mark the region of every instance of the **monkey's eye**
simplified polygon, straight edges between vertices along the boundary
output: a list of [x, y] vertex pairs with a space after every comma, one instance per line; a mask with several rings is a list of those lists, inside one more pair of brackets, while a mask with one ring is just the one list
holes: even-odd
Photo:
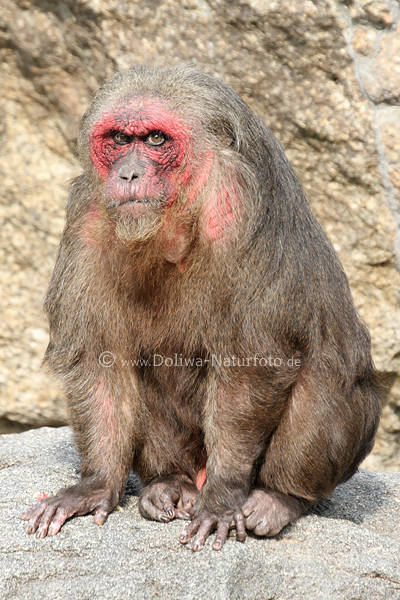
[[131, 143], [132, 139], [132, 136], [130, 136], [118, 131], [114, 133], [112, 137], [115, 143], [119, 145], [125, 145]]
[[153, 131], [148, 134], [148, 135], [145, 140], [145, 142], [151, 145], [156, 146], [162, 145], [165, 141], [166, 138], [165, 138], [164, 134], [160, 131]]

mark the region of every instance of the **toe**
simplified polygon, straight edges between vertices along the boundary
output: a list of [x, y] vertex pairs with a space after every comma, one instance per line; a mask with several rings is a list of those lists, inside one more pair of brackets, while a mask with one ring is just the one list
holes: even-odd
[[245, 521], [244, 516], [242, 512], [234, 514], [234, 520], [236, 531], [236, 537], [237, 541], [244, 542], [246, 538], [246, 532]]
[[46, 508], [46, 505], [41, 503], [32, 510], [29, 514], [29, 519], [27, 531], [30, 534], [35, 533], [39, 525], [41, 517], [44, 512]]
[[189, 525], [187, 525], [183, 532], [180, 534], [179, 541], [184, 544], [188, 542], [198, 530], [200, 526], [201, 520], [198, 518], [194, 518]]
[[[210, 518], [205, 518], [201, 523], [197, 532], [193, 540], [191, 547], [192, 551], [197, 551], [201, 550], [204, 546], [206, 540], [209, 536], [211, 532], [215, 529], [215, 521]], [[222, 531], [221, 536], [224, 535]]]
[[45, 510], [40, 519], [39, 525], [36, 533], [36, 537], [41, 538], [46, 537], [48, 532], [49, 526], [54, 515], [58, 507], [54, 504], [50, 504]]
[[225, 542], [228, 536], [229, 530], [229, 522], [224, 521], [220, 521], [217, 527], [217, 531], [215, 540], [212, 546], [214, 550], [220, 550]]
[[48, 536], [52, 536], [58, 533], [65, 522], [69, 517], [67, 510], [63, 507], [59, 506], [56, 511], [52, 519], [48, 529]]

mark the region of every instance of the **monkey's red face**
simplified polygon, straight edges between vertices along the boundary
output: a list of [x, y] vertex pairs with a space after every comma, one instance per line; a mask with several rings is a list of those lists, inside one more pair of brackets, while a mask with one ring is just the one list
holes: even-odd
[[134, 98], [118, 104], [115, 109], [103, 114], [100, 120], [94, 125], [90, 137], [90, 152], [92, 162], [105, 183], [105, 197], [106, 207], [117, 221], [122, 220], [126, 223], [130, 221], [152, 219], [175, 201], [178, 175], [182, 174], [179, 168], [187, 151], [187, 141], [189, 137], [189, 128], [178, 116], [171, 113], [161, 100], [148, 98]]

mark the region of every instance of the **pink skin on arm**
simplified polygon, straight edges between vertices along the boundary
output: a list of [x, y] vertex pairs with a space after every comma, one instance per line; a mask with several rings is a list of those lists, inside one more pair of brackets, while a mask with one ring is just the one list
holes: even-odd
[[104, 390], [104, 384], [102, 380], [100, 380], [94, 395], [93, 403], [96, 407], [95, 414], [97, 414], [99, 423], [105, 432], [109, 434], [110, 443], [111, 445], [114, 438], [115, 422], [115, 408], [112, 396]]

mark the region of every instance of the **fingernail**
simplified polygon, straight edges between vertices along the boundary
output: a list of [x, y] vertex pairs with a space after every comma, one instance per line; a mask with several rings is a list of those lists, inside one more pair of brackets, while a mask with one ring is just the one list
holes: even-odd
[[159, 518], [160, 518], [160, 520], [164, 522], [168, 522], [169, 520], [169, 519], [166, 515], [162, 514], [161, 514]]
[[171, 517], [175, 514], [174, 513], [172, 509], [170, 508], [168, 508], [167, 511], [168, 516]]
[[190, 520], [190, 515], [188, 513], [184, 512], [178, 512], [177, 515], [179, 518], [187, 520]]
[[192, 545], [192, 551], [198, 551], [202, 549], [203, 547], [203, 545], [199, 542], [197, 542]]
[[220, 550], [222, 546], [221, 542], [219, 540], [215, 542], [214, 541], [213, 548], [215, 550]]

